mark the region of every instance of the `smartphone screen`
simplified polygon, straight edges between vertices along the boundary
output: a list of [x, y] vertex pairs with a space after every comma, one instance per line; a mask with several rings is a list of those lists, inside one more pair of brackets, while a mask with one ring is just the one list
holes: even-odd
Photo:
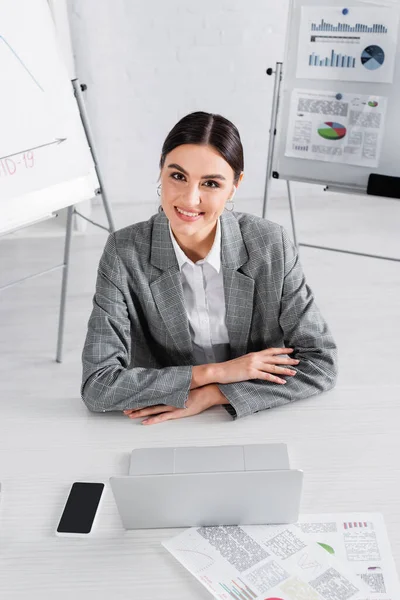
[[62, 515], [57, 530], [58, 533], [67, 533], [86, 534], [90, 533], [104, 487], [104, 483], [75, 482], [72, 486]]

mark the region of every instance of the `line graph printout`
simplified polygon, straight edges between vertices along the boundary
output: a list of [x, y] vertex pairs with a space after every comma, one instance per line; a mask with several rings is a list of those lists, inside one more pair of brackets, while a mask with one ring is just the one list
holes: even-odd
[[300, 78], [349, 81], [361, 81], [379, 83], [392, 83], [397, 45], [399, 12], [396, 8], [366, 6], [360, 7], [350, 7], [344, 10], [340, 7], [302, 6], [299, 35], [298, 58], [296, 77]]
[[297, 525], [309, 543], [314, 541], [349, 567], [361, 579], [368, 585], [369, 589], [368, 599], [381, 600], [394, 600], [400, 598], [400, 588], [383, 517], [380, 513], [346, 513], [338, 514], [301, 515]]
[[315, 600], [367, 600], [368, 588], [364, 581], [313, 540], [309, 543], [297, 525], [288, 526], [240, 526], [202, 527], [188, 529], [174, 538], [163, 543], [164, 547], [203, 584], [212, 595], [220, 600]]
[[17, 196], [62, 182], [88, 175], [92, 167], [91, 157], [70, 80], [59, 52], [54, 26], [47, 0], [2, 0], [0, 4], [0, 70], [1, 76], [0, 112], [1, 118], [0, 155], [0, 194], [2, 198]]
[[387, 97], [345, 93], [339, 95], [332, 91], [326, 90], [314, 90], [294, 89], [292, 92], [285, 152], [285, 156], [369, 167], [378, 167], [383, 137]]

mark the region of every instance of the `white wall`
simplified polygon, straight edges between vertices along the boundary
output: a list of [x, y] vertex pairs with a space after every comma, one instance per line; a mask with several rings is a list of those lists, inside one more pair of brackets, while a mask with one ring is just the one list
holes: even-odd
[[[68, 0], [78, 78], [89, 86], [86, 93], [88, 109], [104, 176], [113, 202], [155, 202], [160, 150], [165, 137], [176, 121], [187, 113], [198, 110], [220, 113], [234, 122], [240, 131], [245, 153], [245, 176], [240, 195], [261, 207], [264, 188], [273, 80], [265, 74], [266, 68], [283, 59], [288, 2], [272, 0], [157, 0]], [[273, 191], [278, 193], [284, 189], [283, 182], [274, 182]]]

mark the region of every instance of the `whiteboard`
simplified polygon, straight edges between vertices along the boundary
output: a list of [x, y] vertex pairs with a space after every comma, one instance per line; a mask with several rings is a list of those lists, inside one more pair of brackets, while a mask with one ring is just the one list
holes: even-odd
[[[390, 8], [397, 16], [400, 5], [399, 1], [382, 0], [378, 2], [355, 0], [348, 2], [339, 2], [335, 0], [291, 0], [286, 37], [286, 44], [282, 71], [283, 75], [280, 89], [276, 133], [272, 163], [272, 171], [279, 174], [279, 178], [325, 185], [329, 185], [339, 190], [366, 193], [369, 174], [374, 173], [392, 176], [400, 176], [400, 120], [398, 114], [398, 108], [400, 97], [400, 67], [399, 44], [394, 47], [394, 56], [391, 57], [393, 70], [393, 84], [378, 79], [384, 79], [378, 70], [366, 72], [370, 81], [355, 81], [350, 79], [350, 68], [343, 77], [348, 79], [327, 80], [321, 77], [304, 78], [305, 73], [301, 71], [301, 77], [297, 76], [299, 71], [298, 58], [303, 50], [300, 43], [303, 39], [304, 31], [300, 26], [303, 13], [303, 24], [305, 11], [313, 11], [316, 7], [321, 14], [326, 9], [335, 8], [340, 14], [347, 9], [350, 16], [352, 8]], [[316, 90], [324, 93], [333, 92], [342, 96], [365, 95], [375, 95], [387, 97], [378, 166], [357, 165], [331, 160], [316, 160], [286, 155], [288, 141], [292, 139], [291, 118], [293, 124], [293, 108], [290, 101], [298, 89], [305, 90]], [[328, 31], [326, 36], [327, 48], [331, 48], [329, 38], [333, 33]], [[394, 33], [398, 40], [399, 33], [397, 24]]]
[[49, 5], [55, 26], [58, 43], [65, 64], [67, 68], [68, 74], [70, 80], [76, 79], [76, 75], [73, 51], [69, 22], [67, 0], [47, 0]]
[[46, 0], [2, 0], [0, 4], [0, 65], [2, 76], [2, 92], [0, 96], [1, 125], [0, 148], [0, 233], [39, 219], [52, 212], [92, 197], [98, 185], [90, 152], [64, 59], [61, 54], [50, 10]]

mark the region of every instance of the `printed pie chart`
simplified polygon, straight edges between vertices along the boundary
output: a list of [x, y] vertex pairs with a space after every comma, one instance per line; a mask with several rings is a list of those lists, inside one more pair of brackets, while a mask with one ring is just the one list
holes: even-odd
[[375, 70], [379, 68], [383, 65], [385, 58], [385, 54], [383, 50], [380, 46], [372, 45], [365, 48], [361, 55], [361, 61], [364, 67], [370, 70]]
[[323, 138], [329, 140], [339, 140], [345, 137], [347, 131], [344, 125], [336, 122], [326, 122], [321, 124], [318, 128], [318, 134]]
[[376, 107], [378, 106], [378, 102], [376, 101], [369, 101], [368, 104], [368, 106], [372, 107]]
[[329, 545], [324, 543], [318, 542], [317, 542], [319, 545], [329, 553], [331, 554], [335, 554], [335, 552], [333, 548]]

